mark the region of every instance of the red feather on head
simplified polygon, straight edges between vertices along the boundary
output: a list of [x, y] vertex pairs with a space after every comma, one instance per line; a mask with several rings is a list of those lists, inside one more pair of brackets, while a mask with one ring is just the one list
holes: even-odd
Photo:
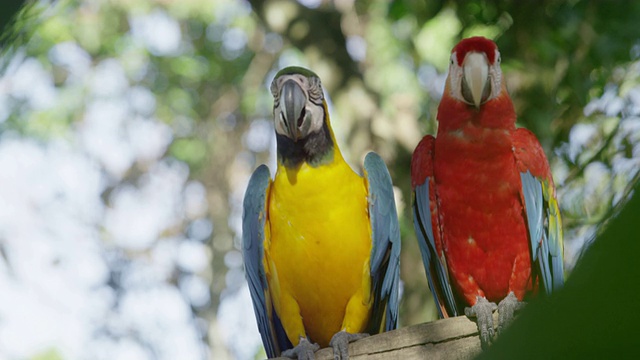
[[452, 53], [456, 52], [457, 62], [461, 66], [467, 53], [472, 52], [482, 52], [486, 54], [488, 60], [490, 65], [493, 65], [497, 48], [497, 45], [493, 41], [483, 37], [478, 36], [468, 38], [461, 41], [453, 48]]

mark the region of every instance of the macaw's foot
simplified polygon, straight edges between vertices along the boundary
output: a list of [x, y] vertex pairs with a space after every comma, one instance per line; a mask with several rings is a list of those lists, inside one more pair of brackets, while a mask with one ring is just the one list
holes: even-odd
[[525, 307], [526, 303], [519, 301], [513, 292], [510, 292], [498, 305], [499, 320], [498, 323], [498, 335], [500, 335], [512, 321], [514, 317], [514, 313]]
[[369, 334], [363, 333], [357, 333], [353, 334], [345, 331], [340, 331], [333, 336], [330, 342], [330, 346], [332, 346], [334, 353], [334, 360], [349, 360], [348, 347], [349, 343], [369, 336]]
[[465, 315], [468, 317], [476, 317], [477, 326], [480, 334], [481, 345], [482, 349], [486, 349], [488, 346], [494, 335], [493, 318], [492, 314], [497, 308], [496, 304], [488, 301], [485, 297], [478, 296], [476, 304], [470, 307], [465, 308]]
[[319, 349], [319, 345], [315, 343], [311, 343], [307, 338], [301, 337], [298, 345], [291, 349], [285, 351], [281, 353], [281, 356], [286, 357], [293, 359], [304, 360], [314, 360], [315, 358], [314, 353]]

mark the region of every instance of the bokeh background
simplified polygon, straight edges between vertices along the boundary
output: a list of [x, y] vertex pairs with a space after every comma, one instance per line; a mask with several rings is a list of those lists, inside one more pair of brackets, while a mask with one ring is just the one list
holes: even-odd
[[564, 222], [567, 271], [571, 270], [582, 251], [629, 196], [640, 166], [640, 2], [544, 1], [280, 0], [39, 0], [3, 13], [0, 67], [0, 359], [251, 359], [264, 356], [244, 275], [240, 250], [242, 199], [251, 172], [262, 162], [275, 169], [275, 145], [268, 86], [278, 69], [293, 64], [312, 68], [321, 78], [328, 95], [334, 129], [344, 155], [357, 172], [367, 151], [376, 151], [387, 161], [395, 185], [403, 239], [401, 327], [436, 318], [410, 219], [409, 157], [423, 134], [436, 132], [436, 110], [443, 88], [451, 47], [464, 36], [481, 35], [495, 39], [502, 53], [503, 71], [519, 115], [518, 125], [534, 130], [550, 158]]

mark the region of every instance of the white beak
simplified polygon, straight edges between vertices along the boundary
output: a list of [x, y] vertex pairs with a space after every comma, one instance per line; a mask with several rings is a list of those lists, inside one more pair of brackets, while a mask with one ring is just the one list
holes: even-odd
[[485, 55], [481, 53], [474, 53], [476, 52], [467, 54], [463, 63], [463, 73], [464, 79], [470, 90], [473, 103], [476, 107], [479, 107], [482, 101], [483, 94], [488, 78], [489, 66]]

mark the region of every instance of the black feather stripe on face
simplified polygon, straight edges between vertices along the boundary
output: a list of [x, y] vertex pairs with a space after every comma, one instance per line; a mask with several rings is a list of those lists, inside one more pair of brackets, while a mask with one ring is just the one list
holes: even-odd
[[304, 161], [314, 167], [331, 161], [333, 152], [334, 145], [325, 116], [321, 130], [316, 132], [311, 133], [305, 138], [294, 141], [290, 138], [280, 134], [276, 134], [278, 159], [288, 168], [294, 168], [299, 167]]

